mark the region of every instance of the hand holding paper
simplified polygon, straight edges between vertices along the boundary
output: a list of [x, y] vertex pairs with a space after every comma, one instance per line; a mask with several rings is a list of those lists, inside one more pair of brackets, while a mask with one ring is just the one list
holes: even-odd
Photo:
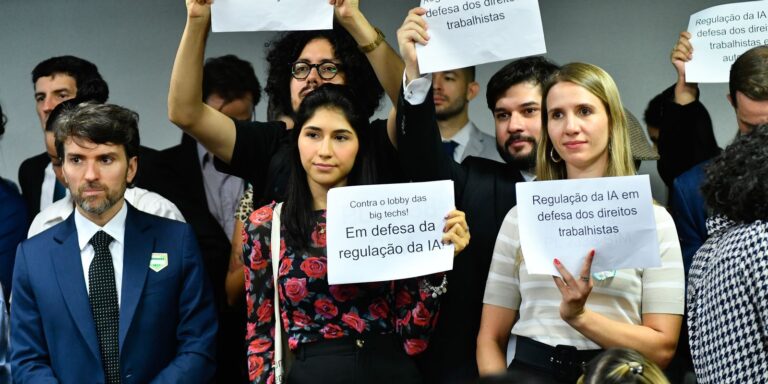
[[426, 45], [429, 39], [427, 31], [427, 23], [423, 16], [426, 12], [425, 8], [418, 7], [410, 10], [402, 25], [398, 30], [397, 34], [400, 53], [405, 63], [406, 81], [409, 82], [419, 77], [420, 75], [415, 44]]
[[457, 210], [451, 210], [446, 217], [446, 222], [443, 231], [444, 233], [442, 239], [444, 244], [454, 244], [454, 257], [458, 255], [469, 243], [470, 239], [469, 229], [466, 221], [465, 212]]
[[203, 18], [207, 19], [210, 17], [211, 7], [213, 0], [186, 0], [186, 3], [188, 18], [192, 19], [195, 18]]
[[329, 4], [334, 5], [334, 14], [337, 19], [342, 23], [346, 20], [362, 15], [359, 8], [359, 0], [329, 0]]
[[692, 59], [693, 48], [690, 42], [691, 34], [685, 31], [680, 33], [679, 38], [672, 50], [671, 59], [672, 64], [675, 68], [678, 74], [678, 80], [675, 87], [675, 103], [681, 105], [685, 105], [695, 101], [697, 93], [698, 87], [697, 83], [688, 83], [686, 78], [685, 69], [686, 63]]
[[584, 313], [584, 306], [591, 292], [593, 285], [591, 277], [591, 267], [595, 252], [593, 248], [588, 254], [584, 261], [582, 268], [578, 277], [573, 276], [558, 259], [554, 259], [554, 265], [562, 277], [553, 276], [553, 280], [561, 293], [562, 299], [560, 306], [560, 316], [565, 322], [576, 318], [580, 315]]

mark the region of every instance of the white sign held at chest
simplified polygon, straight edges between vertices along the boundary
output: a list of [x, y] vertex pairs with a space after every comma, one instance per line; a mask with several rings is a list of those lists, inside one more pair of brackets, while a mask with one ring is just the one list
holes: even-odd
[[429, 27], [430, 40], [426, 46], [416, 45], [419, 68], [422, 73], [436, 72], [545, 53], [546, 50], [538, 0], [422, 0], [420, 5], [428, 11], [425, 17]]
[[335, 188], [329, 191], [327, 205], [327, 259], [329, 284], [342, 284], [394, 280], [426, 275], [451, 269], [453, 261], [453, 245], [446, 245], [441, 243], [445, 215], [454, 208], [453, 181], [438, 181], [436, 182], [376, 185]]
[[333, 20], [333, 6], [324, 0], [216, 0], [211, 7], [212, 32], [266, 31], [286, 31], [331, 29]]
[[630, 268], [660, 267], [661, 261], [648, 175], [635, 176], [517, 183], [517, 204], [520, 241], [528, 273], [559, 275], [553, 264], [554, 258], [558, 258], [572, 275], [578, 275], [588, 252], [594, 248], [596, 252], [591, 271], [599, 272]]

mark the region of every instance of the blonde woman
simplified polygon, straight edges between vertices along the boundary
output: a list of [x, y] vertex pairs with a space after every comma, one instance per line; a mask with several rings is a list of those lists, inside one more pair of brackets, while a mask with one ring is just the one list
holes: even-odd
[[[654, 206], [662, 263], [661, 268], [617, 270], [592, 274], [590, 269], [593, 258], [602, 256], [591, 250], [580, 271], [567, 271], [553, 254], [553, 262], [562, 277], [528, 274], [519, 244], [516, 207], [509, 212], [502, 225], [496, 244], [486, 288], [477, 351], [478, 368], [481, 375], [497, 374], [506, 371], [520, 382], [531, 383], [575, 382], [582, 372], [582, 367], [605, 348], [628, 347], [639, 351], [661, 366], [666, 366], [674, 354], [679, 334], [684, 304], [684, 278], [679, 245], [673, 221], [662, 207]], [[554, 180], [634, 175], [625, 115], [615, 83], [605, 71], [591, 64], [574, 63], [563, 66], [545, 86], [543, 92], [543, 127], [537, 150], [537, 180]], [[516, 336], [515, 358], [507, 368], [506, 353], [510, 334]]]

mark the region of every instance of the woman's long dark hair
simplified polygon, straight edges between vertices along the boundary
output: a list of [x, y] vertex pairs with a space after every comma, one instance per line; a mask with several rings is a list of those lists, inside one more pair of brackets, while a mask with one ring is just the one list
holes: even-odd
[[298, 145], [298, 141], [302, 127], [319, 109], [326, 108], [341, 112], [357, 134], [359, 146], [354, 165], [347, 177], [347, 185], [358, 185], [375, 184], [377, 180], [374, 161], [372, 156], [371, 137], [366, 108], [358, 104], [354, 93], [349, 87], [332, 84], [325, 84], [306, 96], [302, 102], [296, 115], [295, 124], [292, 133], [290, 160], [291, 174], [288, 181], [284, 206], [281, 220], [286, 229], [286, 244], [297, 249], [304, 249], [308, 247], [311, 234], [315, 227], [315, 217], [313, 213], [313, 199], [307, 180], [307, 174], [301, 163]]

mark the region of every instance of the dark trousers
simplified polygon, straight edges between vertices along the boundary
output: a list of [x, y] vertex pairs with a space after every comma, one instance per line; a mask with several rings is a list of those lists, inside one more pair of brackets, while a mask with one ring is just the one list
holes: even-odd
[[287, 378], [287, 384], [313, 384], [317, 383], [330, 384], [421, 384], [422, 380], [414, 362], [404, 351], [398, 337], [391, 335], [376, 335], [358, 339], [352, 338], [346, 338], [334, 340], [325, 340], [305, 344], [299, 347]]
[[506, 377], [513, 382], [532, 384], [550, 384], [575, 383], [582, 374], [584, 366], [591, 360], [602, 352], [602, 350], [577, 350], [573, 347], [560, 345], [553, 347], [526, 337], [518, 336], [516, 347], [515, 358], [508, 368]]

